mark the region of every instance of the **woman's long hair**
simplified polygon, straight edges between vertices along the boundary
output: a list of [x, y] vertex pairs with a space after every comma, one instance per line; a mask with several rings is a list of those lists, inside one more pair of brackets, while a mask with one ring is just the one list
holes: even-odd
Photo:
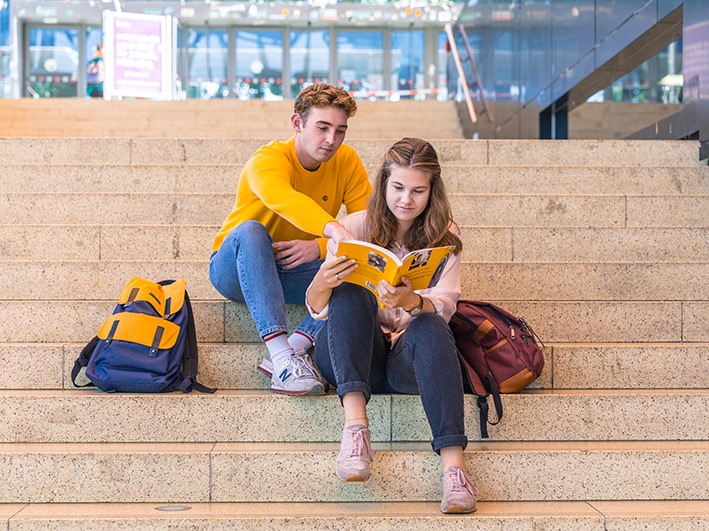
[[436, 151], [430, 143], [418, 138], [403, 138], [392, 146], [385, 155], [375, 181], [373, 193], [370, 197], [367, 209], [367, 223], [370, 228], [370, 241], [388, 249], [395, 241], [399, 222], [386, 204], [386, 190], [392, 167], [408, 168], [419, 171], [430, 176], [430, 193], [428, 203], [422, 213], [417, 217], [401, 243], [409, 250], [413, 250], [431, 247], [453, 245], [455, 255], [462, 250], [461, 239], [449, 230], [452, 220], [451, 211], [441, 176], [441, 169]]

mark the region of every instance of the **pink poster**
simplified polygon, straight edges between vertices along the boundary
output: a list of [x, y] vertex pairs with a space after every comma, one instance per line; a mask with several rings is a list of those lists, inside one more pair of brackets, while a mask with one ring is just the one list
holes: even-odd
[[157, 99], [170, 99], [172, 90], [169, 84], [172, 67], [170, 29], [170, 25], [168, 17], [127, 13], [117, 13], [107, 12], [104, 16], [104, 51], [109, 69], [108, 82], [108, 97], [115, 96], [139, 97]]

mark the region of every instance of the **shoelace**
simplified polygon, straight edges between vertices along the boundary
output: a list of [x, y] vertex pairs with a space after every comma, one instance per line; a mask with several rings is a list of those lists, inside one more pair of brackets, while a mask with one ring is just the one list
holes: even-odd
[[309, 376], [317, 379], [318, 377], [317, 369], [312, 364], [310, 357], [303, 353], [295, 353], [291, 358], [291, 362], [293, 366], [293, 373], [298, 377]]
[[349, 437], [353, 438], [354, 442], [351, 446], [351, 450], [348, 457], [361, 457], [366, 451], [366, 457], [372, 462], [372, 457], [371, 442], [363, 435], [364, 429], [355, 431], [348, 430]]
[[455, 471], [447, 472], [451, 476], [452, 482], [451, 491], [458, 492], [463, 492], [464, 489], [474, 497], [477, 497], [478, 493], [476, 487], [469, 482], [466, 476], [461, 468], [457, 468]]

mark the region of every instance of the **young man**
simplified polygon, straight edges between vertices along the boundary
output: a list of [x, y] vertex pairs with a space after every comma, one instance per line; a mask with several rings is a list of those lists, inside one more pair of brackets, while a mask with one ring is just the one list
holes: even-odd
[[325, 383], [306, 353], [322, 325], [308, 315], [289, 338], [286, 320], [285, 303], [304, 304], [305, 292], [326, 254], [326, 237], [335, 241], [352, 236], [335, 219], [343, 203], [349, 213], [365, 209], [371, 189], [366, 171], [355, 150], [344, 144], [348, 119], [356, 113], [356, 102], [345, 90], [326, 84], [316, 84], [303, 89], [295, 101], [291, 123], [296, 134], [287, 141], [274, 141], [259, 149], [245, 165], [238, 183], [235, 204], [214, 241], [210, 263], [210, 280], [217, 290], [228, 299], [246, 303], [269, 352], [258, 369], [272, 377], [271, 390], [278, 393], [296, 395], [325, 393]]

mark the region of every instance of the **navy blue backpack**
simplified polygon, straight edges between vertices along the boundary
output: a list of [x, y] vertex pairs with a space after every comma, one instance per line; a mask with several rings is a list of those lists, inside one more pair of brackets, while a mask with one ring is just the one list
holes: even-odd
[[198, 353], [195, 329], [191, 307], [184, 280], [167, 280], [156, 283], [134, 276], [121, 291], [114, 313], [105, 320], [98, 333], [85, 347], [75, 362], [72, 372], [72, 380], [77, 387], [95, 386], [105, 391], [145, 393], [157, 393], [178, 390], [189, 392], [193, 390], [212, 393], [216, 390], [197, 383]]

